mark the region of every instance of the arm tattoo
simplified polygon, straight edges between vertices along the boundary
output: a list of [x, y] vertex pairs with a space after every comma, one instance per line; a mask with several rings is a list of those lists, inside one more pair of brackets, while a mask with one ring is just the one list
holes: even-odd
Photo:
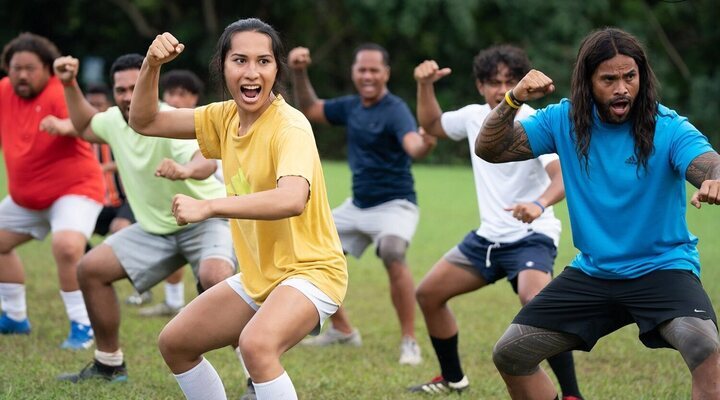
[[530, 159], [534, 157], [528, 141], [527, 135], [522, 125], [514, 120], [517, 110], [512, 108], [504, 101], [498, 106], [494, 108], [486, 119], [476, 140], [475, 147], [475, 151], [478, 156], [489, 162], [497, 163]]
[[688, 167], [686, 173], [686, 180], [696, 187], [699, 188], [704, 180], [720, 180], [720, 155], [713, 151], [699, 155], [695, 158]]

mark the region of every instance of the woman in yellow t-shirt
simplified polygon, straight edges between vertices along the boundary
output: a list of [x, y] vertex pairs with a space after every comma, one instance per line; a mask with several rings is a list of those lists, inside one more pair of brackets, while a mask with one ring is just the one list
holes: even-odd
[[323, 175], [311, 127], [304, 115], [288, 105], [274, 89], [284, 72], [283, 50], [277, 31], [257, 18], [238, 20], [227, 27], [220, 38], [211, 64], [223, 82], [223, 88], [233, 99], [198, 108], [159, 111], [157, 101], [160, 67], [180, 54], [185, 47], [170, 33], [159, 34], [149, 48], [131, 101], [130, 124], [139, 133], [152, 136], [197, 139], [205, 157], [222, 159], [228, 198], [200, 200], [177, 194], [173, 202], [173, 213], [180, 225], [217, 217], [230, 219], [234, 245], [240, 263], [240, 273], [205, 292], [189, 304], [163, 330], [159, 339], [160, 350], [187, 398], [225, 398], [224, 387], [216, 371], [203, 356], [204, 352], [230, 345], [239, 347], [253, 382], [258, 399], [297, 398], [291, 381], [279, 361], [280, 356], [310, 333], [317, 334], [324, 320], [335, 312], [343, 300], [347, 286], [347, 268], [327, 198]]

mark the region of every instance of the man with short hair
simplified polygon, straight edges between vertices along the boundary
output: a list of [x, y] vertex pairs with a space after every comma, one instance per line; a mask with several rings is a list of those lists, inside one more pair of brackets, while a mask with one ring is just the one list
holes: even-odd
[[[565, 198], [559, 160], [556, 154], [548, 154], [529, 160], [508, 164], [491, 164], [474, 155], [471, 156], [478, 202], [482, 222], [478, 229], [467, 234], [462, 242], [447, 252], [426, 275], [416, 290], [417, 299], [423, 313], [430, 338], [441, 368], [441, 375], [431, 381], [409, 388], [412, 392], [433, 394], [464, 391], [470, 384], [461, 367], [458, 351], [458, 326], [447, 302], [456, 296], [480, 289], [506, 277], [524, 306], [551, 280], [561, 228], [560, 220], [555, 217], [552, 205]], [[425, 61], [415, 68], [414, 76], [417, 82], [417, 110], [418, 120], [427, 133], [437, 137], [468, 141], [472, 153], [477, 135], [486, 116], [504, 99], [504, 95], [530, 70], [530, 63], [523, 49], [508, 45], [499, 45], [482, 50], [473, 60], [474, 83], [486, 104], [472, 104], [457, 110], [443, 113], [435, 96], [434, 83], [451, 72], [449, 68], [440, 68], [434, 60]], [[572, 353], [564, 352], [547, 359], [561, 386], [564, 400], [582, 399], [576, 380]], [[531, 115], [535, 110], [524, 104], [518, 113], [518, 118]]]
[[[345, 252], [359, 258], [370, 244], [374, 244], [389, 276], [391, 296], [401, 327], [401, 348], [400, 364], [416, 365], [421, 362], [420, 349], [415, 339], [414, 328], [415, 303], [413, 294], [414, 283], [405, 259], [407, 249], [417, 226], [419, 214], [411, 169], [411, 160], [425, 157], [435, 146], [436, 140], [429, 136], [419, 134], [412, 114], [404, 101], [389, 92], [387, 85], [390, 75], [389, 56], [384, 47], [372, 43], [362, 45], [355, 50], [351, 76], [358, 94], [327, 100], [318, 99], [307, 75], [307, 68], [311, 63], [309, 49], [302, 47], [294, 48], [288, 55], [288, 63], [293, 72], [293, 91], [298, 107], [310, 121], [347, 126], [348, 158], [353, 177], [353, 196], [332, 211]], [[324, 345], [336, 343], [361, 345], [360, 333], [351, 326], [343, 306], [331, 318], [332, 326], [316, 338], [307, 339], [302, 343], [310, 345]]]
[[142, 136], [133, 131], [128, 124], [130, 102], [143, 60], [140, 54], [129, 54], [119, 57], [113, 64], [110, 71], [116, 106], [99, 113], [83, 97], [76, 80], [79, 64], [77, 58], [61, 57], [55, 61], [55, 72], [63, 83], [69, 111], [74, 126], [84, 139], [96, 143], [106, 143], [110, 145], [118, 162], [118, 171], [124, 183], [128, 199], [133, 209], [137, 223], [114, 234], [82, 258], [78, 273], [79, 281], [86, 301], [91, 322], [96, 334], [97, 349], [93, 361], [79, 373], [63, 374], [58, 379], [74, 382], [96, 378], [112, 382], [127, 381], [127, 373], [119, 340], [120, 311], [113, 284], [116, 280], [129, 279], [135, 289], [141, 292], [150, 288], [187, 263], [191, 264], [200, 289], [206, 289], [232, 275], [237, 267], [227, 220], [211, 219], [200, 223], [179, 227], [171, 211], [172, 198], [179, 193], [202, 199], [225, 197], [225, 188], [211, 176], [216, 166], [215, 162], [202, 157], [196, 142]]
[[53, 136], [55, 127], [70, 132], [73, 128], [69, 120], [61, 83], [53, 73], [52, 62], [60, 54], [55, 45], [46, 38], [30, 33], [22, 33], [7, 44], [0, 57], [0, 65], [9, 75], [0, 81], [0, 135], [8, 179], [9, 193], [0, 204], [0, 301], [3, 310], [0, 316], [0, 334], [30, 334], [31, 326], [27, 315], [24, 267], [14, 249], [32, 239], [42, 240], [52, 231], [52, 252], [57, 266], [61, 294], [70, 323], [70, 333], [60, 347], [71, 349], [84, 349], [92, 345], [93, 333], [77, 278], [77, 265], [84, 252], [87, 241], [92, 234], [98, 214], [102, 208], [104, 188], [100, 167], [88, 144], [76, 138]]
[[523, 102], [541, 98], [554, 90], [553, 80], [538, 70], [531, 70], [503, 99], [486, 119], [476, 142], [476, 153], [488, 162], [521, 161], [552, 152], [559, 154], [575, 246], [580, 251], [567, 268], [522, 309], [495, 346], [493, 359], [513, 399], [553, 399], [557, 394], [548, 376], [538, 367], [540, 361], [560, 352], [575, 349], [590, 351], [598, 339], [634, 321], [639, 327], [640, 339], [648, 348], [677, 348], [692, 374], [692, 399], [720, 399], [720, 348], [715, 310], [701, 284], [697, 238], [687, 230], [685, 180], [701, 189], [691, 198], [691, 204], [700, 209], [701, 203], [720, 204], [720, 158], [702, 134], [685, 119], [658, 102], [656, 79], [640, 41], [628, 33], [615, 28], [606, 28], [590, 33], [581, 43], [572, 77], [571, 98], [538, 111], [535, 115], [512, 123]]

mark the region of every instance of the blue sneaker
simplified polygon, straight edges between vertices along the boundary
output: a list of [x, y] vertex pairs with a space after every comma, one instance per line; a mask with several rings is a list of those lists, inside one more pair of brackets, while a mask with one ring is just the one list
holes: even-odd
[[27, 318], [21, 321], [17, 321], [11, 318], [4, 312], [0, 316], [0, 334], [29, 334], [31, 330], [31, 326]]
[[88, 349], [93, 344], [94, 334], [91, 326], [78, 323], [74, 321], [71, 321], [70, 331], [67, 339], [62, 343], [61, 348], [66, 349], [77, 350]]

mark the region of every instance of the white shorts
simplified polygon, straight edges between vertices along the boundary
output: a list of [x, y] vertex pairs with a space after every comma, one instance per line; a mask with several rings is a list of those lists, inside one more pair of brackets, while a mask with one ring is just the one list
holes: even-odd
[[[277, 286], [289, 286], [298, 290], [314, 304], [319, 315], [319, 323], [310, 334], [314, 336], [319, 334], [323, 324], [326, 320], [338, 310], [339, 306], [328, 296], [313, 284], [307, 280], [302, 278], [288, 278]], [[257, 311], [262, 307], [256, 303], [245, 291], [239, 273], [226, 279], [227, 284], [254, 310]]]
[[49, 208], [42, 210], [34, 210], [23, 207], [15, 203], [8, 194], [0, 203], [0, 229], [22, 234], [27, 234], [39, 240], [43, 240], [50, 231], [55, 232], [67, 230], [79, 232], [89, 239], [94, 230], [97, 218], [103, 207], [101, 203], [81, 195], [65, 195], [56, 200]]
[[396, 199], [368, 208], [359, 208], [352, 203], [352, 199], [348, 198], [345, 202], [333, 210], [333, 216], [343, 249], [347, 253], [359, 258], [368, 246], [373, 243], [377, 246], [380, 238], [391, 235], [397, 236], [410, 243], [419, 222], [419, 207], [406, 199]]

